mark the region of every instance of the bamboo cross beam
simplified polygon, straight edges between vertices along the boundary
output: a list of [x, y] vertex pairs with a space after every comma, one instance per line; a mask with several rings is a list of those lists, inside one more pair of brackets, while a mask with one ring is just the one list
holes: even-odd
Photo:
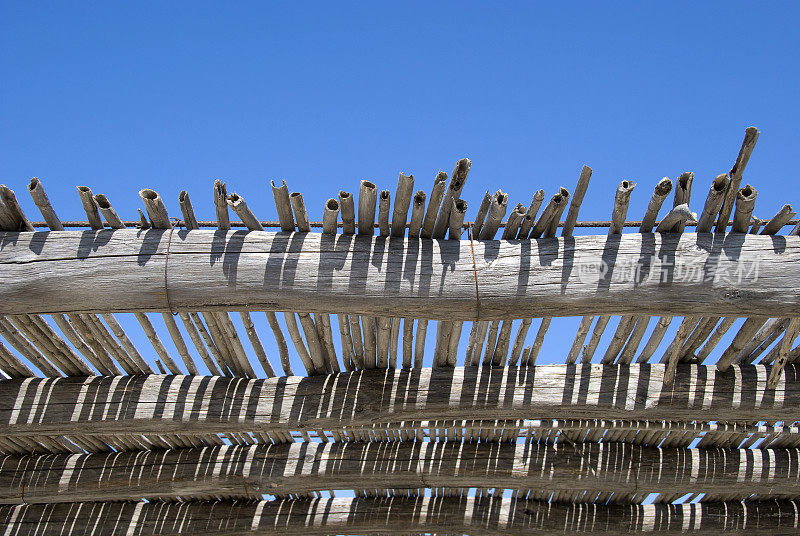
[[770, 367], [762, 365], [732, 366], [729, 372], [718, 372], [714, 367], [677, 364], [673, 385], [662, 385], [665, 365], [638, 364], [627, 367], [590, 365], [545, 365], [534, 367], [444, 367], [409, 371], [377, 369], [323, 376], [256, 379], [192, 376], [144, 376], [0, 380], [0, 437], [23, 437], [27, 435], [109, 434], [216, 433], [246, 432], [263, 429], [285, 432], [300, 429], [356, 427], [383, 422], [456, 419], [586, 418], [691, 421], [697, 420], [750, 422], [795, 420], [800, 406], [800, 368], [788, 363], [775, 389], [764, 390]]
[[400, 308], [407, 317], [453, 320], [497, 320], [539, 316], [543, 309], [551, 316], [622, 314], [626, 315], [793, 316], [800, 304], [800, 293], [790, 291], [800, 279], [800, 237], [739, 234], [684, 234], [593, 236], [513, 241], [420, 240], [295, 233], [185, 231], [151, 230], [145, 233], [129, 230], [75, 233], [70, 231], [5, 235], [0, 264], [4, 277], [0, 285], [0, 314], [91, 313], [164, 311], [245, 310], [327, 312], [393, 317]]
[[518, 489], [535, 488], [568, 492], [578, 491], [628, 493], [632, 486], [647, 493], [722, 493], [741, 501], [757, 493], [761, 499], [800, 496], [799, 449], [764, 450], [708, 448], [696, 449], [644, 447], [622, 443], [585, 443], [566, 448], [543, 444], [505, 443], [408, 442], [388, 444], [366, 442], [286, 444], [210, 447], [109, 453], [7, 456], [0, 458], [0, 504], [71, 502], [179, 497], [183, 500], [221, 494], [258, 499], [264, 491], [274, 495], [306, 494], [325, 489], [452, 487], [480, 487]]
[[291, 535], [392, 533], [397, 534], [419, 533], [500, 534], [512, 535], [582, 533], [613, 535], [640, 533], [667, 535], [684, 534], [688, 531], [709, 534], [762, 535], [772, 536], [796, 534], [799, 519], [800, 501], [791, 500], [706, 502], [694, 504], [570, 504], [484, 495], [480, 497], [377, 497], [294, 499], [267, 501], [237, 501], [229, 500], [176, 502], [68, 503], [7, 506], [0, 507], [0, 524], [15, 536], [41, 536], [62, 535], [66, 526], [74, 534], [121, 536], [150, 536], [179, 533], [212, 536], [283, 534]]

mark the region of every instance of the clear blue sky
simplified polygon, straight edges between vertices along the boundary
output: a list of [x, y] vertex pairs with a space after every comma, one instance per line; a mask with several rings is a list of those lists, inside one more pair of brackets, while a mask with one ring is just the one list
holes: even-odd
[[[712, 177], [731, 168], [746, 127], [755, 124], [762, 133], [744, 178], [760, 190], [755, 215], [770, 218], [784, 202], [794, 202], [800, 129], [800, 44], [797, 3], [686, 2], [657, 5], [651, 2], [573, 2], [567, 10], [550, 3], [260, 3], [154, 3], [3, 2], [0, 8], [0, 181], [15, 189], [30, 218], [41, 219], [24, 190], [31, 176], [41, 177], [61, 219], [85, 219], [74, 186], [87, 185], [108, 196], [124, 219], [135, 219], [140, 187], [159, 190], [172, 215], [178, 216], [177, 192], [188, 189], [199, 219], [213, 219], [211, 189], [214, 178], [226, 179], [229, 192], [238, 191], [262, 220], [277, 219], [267, 180], [284, 178], [292, 189], [303, 193], [313, 219], [321, 219], [322, 202], [342, 188], [355, 192], [362, 177], [393, 190], [400, 170], [415, 174], [417, 187], [428, 190], [437, 170], [450, 171], [456, 160], [467, 155], [474, 163], [463, 197], [470, 202], [470, 220], [485, 189], [501, 188], [526, 206], [538, 187], [551, 194], [562, 185], [572, 190], [582, 163], [595, 169], [580, 219], [609, 219], [614, 187], [623, 177], [637, 182], [628, 217], [639, 220], [656, 181], [689, 170], [696, 172], [694, 210], [698, 210]], [[562, 361], [564, 339], [572, 340], [576, 318], [543, 348]]]

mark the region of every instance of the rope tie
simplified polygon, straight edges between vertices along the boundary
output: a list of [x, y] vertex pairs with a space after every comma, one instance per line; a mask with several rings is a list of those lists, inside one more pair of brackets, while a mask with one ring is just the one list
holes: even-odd
[[169, 312], [174, 316], [178, 316], [178, 312], [174, 311], [172, 307], [168, 287], [168, 281], [167, 277], [168, 271], [168, 262], [172, 237], [175, 227], [181, 224], [181, 220], [173, 216], [172, 220], [174, 220], [171, 225], [168, 237], [168, 241], [165, 258], [164, 273], [164, 278], [165, 296]]
[[476, 321], [480, 319], [480, 306], [479, 291], [477, 275], [477, 268], [475, 258], [474, 248], [473, 243], [473, 224], [469, 222], [468, 231], [468, 237], [469, 237], [473, 271], [475, 287], [476, 307]]

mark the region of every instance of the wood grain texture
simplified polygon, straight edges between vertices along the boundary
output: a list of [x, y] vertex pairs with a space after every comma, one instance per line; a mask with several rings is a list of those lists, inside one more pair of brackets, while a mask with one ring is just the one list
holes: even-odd
[[7, 437], [35, 434], [195, 433], [244, 432], [265, 428], [280, 431], [327, 427], [360, 426], [399, 421], [460, 419], [583, 419], [698, 420], [744, 422], [795, 420], [800, 404], [800, 367], [788, 364], [775, 390], [765, 389], [770, 365], [732, 366], [724, 373], [714, 367], [678, 364], [673, 385], [663, 387], [664, 365], [641, 364], [628, 366], [588, 365], [546, 365], [534, 367], [448, 367], [407, 371], [374, 369], [333, 375], [260, 379], [163, 375], [43, 379], [39, 378], [12, 379], [0, 381], [0, 434]]
[[136, 536], [190, 534], [217, 536], [276, 534], [405, 534], [414, 533], [547, 535], [585, 533], [617, 535], [630, 533], [683, 534], [689, 531], [708, 534], [765, 535], [776, 536], [797, 534], [799, 501], [712, 502], [693, 504], [610, 505], [590, 504], [564, 504], [484, 496], [480, 497], [347, 498], [273, 501], [199, 501], [164, 503], [73, 503], [7, 506], [0, 507], [0, 524], [15, 536], [83, 535]]
[[110, 453], [37, 455], [0, 457], [0, 503], [10, 504], [116, 500], [131, 500], [176, 497], [184, 499], [223, 495], [255, 499], [266, 493], [275, 495], [306, 494], [325, 489], [414, 489], [424, 487], [474, 487], [627, 493], [634, 487], [643, 493], [722, 493], [743, 501], [755, 492], [762, 499], [800, 497], [799, 449], [696, 449], [644, 447], [621, 443], [588, 443], [560, 446], [532, 444], [437, 442], [406, 442], [388, 444], [377, 442], [309, 443], [191, 448]]
[[170, 231], [130, 229], [76, 232], [0, 233], [0, 267], [5, 275], [0, 284], [0, 314], [142, 311], [168, 311], [166, 288], [173, 310], [188, 312], [206, 309], [329, 312], [393, 317], [400, 308], [409, 317], [455, 320], [524, 318], [538, 316], [544, 309], [552, 316], [596, 314], [672, 314], [793, 316], [800, 304], [800, 292], [791, 292], [800, 278], [800, 237], [729, 234], [689, 234], [590, 236], [513, 241], [470, 241], [397, 239], [311, 233], [228, 232], [175, 230], [170, 241], [168, 274], [164, 266]]

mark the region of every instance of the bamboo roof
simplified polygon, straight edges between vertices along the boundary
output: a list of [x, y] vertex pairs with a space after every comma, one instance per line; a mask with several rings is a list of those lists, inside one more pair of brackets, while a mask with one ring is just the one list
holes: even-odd
[[[155, 189], [142, 189], [139, 220], [122, 220], [106, 196], [78, 186], [86, 221], [60, 221], [38, 178], [27, 187], [43, 221], [25, 216], [12, 189], [0, 185], [0, 526], [9, 534], [482, 533], [645, 532], [796, 533], [800, 509], [800, 346], [795, 345], [799, 329], [800, 226], [789, 204], [767, 221], [752, 218], [758, 191], [742, 179], [759, 131], [750, 127], [732, 167], [692, 195], [693, 173], [657, 182], [642, 220], [628, 220], [628, 203], [636, 185], [626, 179], [616, 187], [609, 221], [581, 221], [577, 218], [593, 171], [584, 165], [576, 186], [512, 206], [508, 194], [488, 192], [475, 212], [461, 198], [472, 165], [467, 158], [437, 176], [431, 189], [414, 191], [415, 177], [401, 173], [392, 192], [362, 180], [357, 195], [343, 191], [325, 203], [320, 221], [311, 221], [301, 193], [271, 184], [279, 221], [262, 221], [219, 180], [212, 187], [216, 221], [197, 221], [188, 192], [181, 192], [174, 218]], [[560, 317], [580, 317], [576, 335], [560, 344], [562, 364], [536, 365], [545, 337]], [[577, 227], [598, 229], [594, 234], [572, 236]]]

